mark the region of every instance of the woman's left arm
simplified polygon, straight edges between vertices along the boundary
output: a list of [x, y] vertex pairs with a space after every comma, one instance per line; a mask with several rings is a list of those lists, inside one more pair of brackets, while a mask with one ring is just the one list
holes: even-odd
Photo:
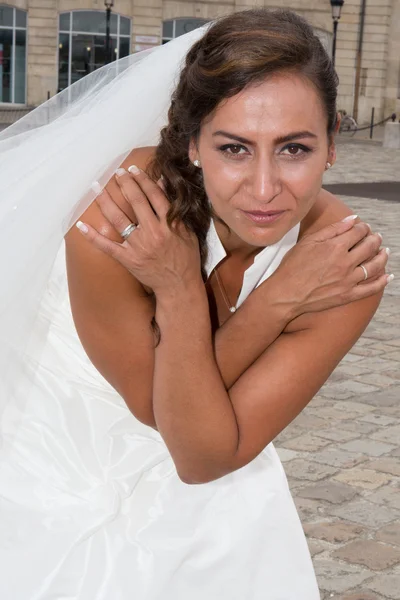
[[378, 307], [382, 294], [318, 313], [309, 313], [295, 319], [286, 330], [247, 370], [227, 392], [214, 359], [210, 324], [205, 295], [200, 284], [196, 287], [178, 290], [176, 295], [158, 299], [156, 318], [161, 330], [161, 341], [156, 350], [153, 395], [154, 412], [158, 428], [170, 451], [182, 480], [189, 484], [209, 482], [236, 470], [249, 463], [295, 418], [319, 390], [337, 365], [361, 335]]
[[[218, 365], [210, 320], [207, 294], [201, 277], [199, 248], [197, 237], [180, 222], [169, 228], [166, 218], [169, 206], [161, 185], [157, 185], [141, 171], [131, 167], [132, 178], [123, 174], [119, 180], [122, 190], [133, 209], [138, 221], [137, 229], [120, 245], [88, 227], [86, 234], [94, 245], [117, 260], [143, 284], [154, 291], [156, 298], [156, 319], [161, 331], [161, 342], [155, 350], [153, 382], [153, 410], [157, 427], [167, 445], [182, 480], [188, 483], [200, 483], [214, 480], [245, 465], [258, 455], [279, 432], [304, 408], [363, 331], [378, 306], [381, 293], [328, 311], [321, 307], [321, 303], [313, 304], [313, 293], [297, 318], [292, 317], [281, 326], [277, 335], [257, 352], [258, 358], [230, 385], [226, 387]], [[338, 237], [339, 245], [333, 240], [333, 259], [334, 267], [339, 256], [349, 257], [356, 250], [347, 251], [366, 234], [353, 229]], [[116, 217], [114, 205], [106, 201], [103, 209], [113, 224]], [[309, 237], [303, 245], [306, 252], [313, 251], [315, 239]], [[349, 263], [351, 274], [360, 260], [358, 253]], [[357, 286], [357, 297], [362, 297], [368, 287]], [[292, 253], [291, 260], [299, 260], [299, 254]], [[381, 289], [380, 277], [376, 283], [376, 289]]]

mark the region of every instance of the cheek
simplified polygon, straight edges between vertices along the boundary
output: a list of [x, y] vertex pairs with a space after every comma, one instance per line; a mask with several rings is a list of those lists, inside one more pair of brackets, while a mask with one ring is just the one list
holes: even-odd
[[217, 161], [212, 165], [204, 165], [203, 172], [203, 179], [205, 190], [208, 196], [215, 204], [220, 203], [228, 203], [240, 187], [241, 186], [242, 176], [236, 167], [235, 169], [226, 164], [222, 164]]
[[308, 161], [301, 164], [291, 166], [282, 172], [282, 178], [295, 197], [300, 198], [307, 198], [313, 195], [320, 190], [325, 169], [324, 168], [324, 163], [321, 167], [321, 161]]

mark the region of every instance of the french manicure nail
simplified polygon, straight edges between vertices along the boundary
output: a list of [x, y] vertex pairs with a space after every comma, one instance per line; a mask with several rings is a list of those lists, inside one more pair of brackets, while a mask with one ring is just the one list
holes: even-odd
[[389, 247], [386, 247], [385, 250], [388, 256], [390, 255], [391, 251]]
[[388, 284], [392, 282], [393, 281], [395, 277], [394, 274], [391, 274], [387, 276], [387, 282]]
[[377, 234], [380, 238], [382, 242], [383, 239], [383, 235], [382, 237], [381, 233], [377, 233], [376, 236]]
[[129, 172], [135, 175], [138, 175], [140, 173], [140, 169], [135, 165], [131, 165], [128, 169]]
[[350, 215], [348, 216], [341, 220], [344, 221], [342, 222], [352, 221], [358, 218], [358, 215]]
[[119, 177], [120, 177], [126, 174], [126, 170], [122, 168], [118, 168], [116, 171], [116, 176]]
[[102, 193], [103, 189], [99, 183], [100, 182], [94, 181], [91, 185], [91, 189], [97, 194], [98, 194]]
[[86, 234], [89, 230], [87, 226], [81, 221], [79, 221], [76, 223], [76, 227], [81, 231]]

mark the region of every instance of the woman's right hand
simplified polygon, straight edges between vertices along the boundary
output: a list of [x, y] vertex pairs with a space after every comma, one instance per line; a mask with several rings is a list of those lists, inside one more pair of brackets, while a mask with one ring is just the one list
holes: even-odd
[[[314, 233], [305, 236], [286, 254], [279, 267], [272, 276], [275, 282], [275, 289], [279, 296], [279, 301], [290, 307], [289, 311], [295, 318], [305, 313], [321, 311], [343, 305], [373, 295], [381, 293], [393, 277], [386, 275], [385, 270], [388, 259], [387, 248], [380, 249], [382, 238], [379, 234], [373, 234], [367, 224], [362, 222], [355, 223], [354, 220], [346, 220], [329, 225]], [[361, 265], [366, 269], [368, 277], [365, 281], [365, 273]]]

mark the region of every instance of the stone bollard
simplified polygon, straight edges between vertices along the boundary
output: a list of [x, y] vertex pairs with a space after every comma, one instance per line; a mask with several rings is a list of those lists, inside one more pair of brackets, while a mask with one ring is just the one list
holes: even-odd
[[400, 149], [400, 122], [387, 122], [385, 125], [384, 134], [383, 147], [386, 148], [396, 149]]

